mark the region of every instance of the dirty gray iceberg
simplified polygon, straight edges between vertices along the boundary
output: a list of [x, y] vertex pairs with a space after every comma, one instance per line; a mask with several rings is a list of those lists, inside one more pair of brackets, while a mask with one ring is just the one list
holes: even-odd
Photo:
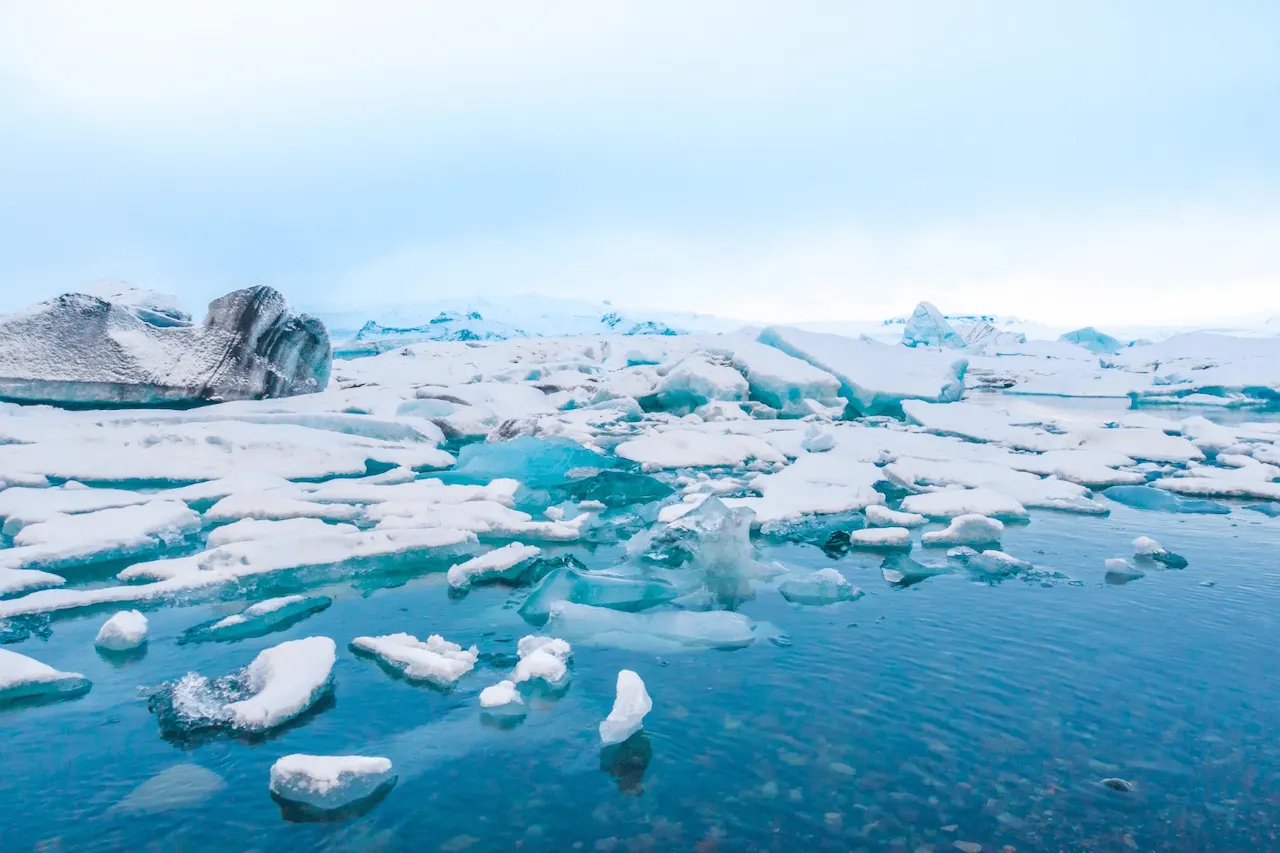
[[193, 325], [180, 313], [159, 314], [134, 290], [110, 291], [104, 295], [69, 293], [0, 319], [0, 399], [60, 405], [174, 405], [287, 396], [324, 390], [329, 377], [332, 356], [327, 331], [319, 319], [290, 313], [284, 297], [271, 287], [259, 286], [232, 292], [213, 301], [203, 322]]

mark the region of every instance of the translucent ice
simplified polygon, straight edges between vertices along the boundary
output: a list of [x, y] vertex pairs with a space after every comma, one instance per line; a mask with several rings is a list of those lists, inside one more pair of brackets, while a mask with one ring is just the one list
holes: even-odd
[[788, 601], [804, 605], [824, 605], [853, 600], [862, 596], [863, 592], [850, 582], [835, 568], [826, 568], [801, 577], [785, 579], [779, 586], [779, 591]]
[[135, 649], [146, 642], [148, 626], [148, 619], [138, 610], [119, 611], [101, 626], [95, 640], [96, 646], [107, 651], [117, 652]]
[[605, 507], [615, 508], [664, 499], [675, 491], [667, 484], [651, 476], [614, 470], [604, 470], [592, 476], [568, 482], [563, 488], [567, 496], [578, 501], [597, 501]]
[[1143, 577], [1145, 573], [1127, 560], [1122, 558], [1110, 558], [1105, 561], [1106, 578], [1109, 582], [1120, 583]]
[[628, 576], [602, 571], [591, 572], [571, 567], [561, 567], [548, 573], [530, 593], [519, 609], [519, 613], [526, 621], [536, 625], [545, 622], [555, 602], [564, 601], [625, 611], [637, 611], [671, 601], [680, 594], [680, 590], [661, 579]]
[[925, 532], [922, 536], [922, 541], [925, 545], [940, 546], [967, 545], [975, 547], [991, 543], [998, 543], [1003, 533], [1004, 525], [998, 520], [978, 514], [967, 514], [953, 517], [945, 530]]
[[909, 550], [912, 546], [911, 531], [904, 527], [875, 527], [850, 532], [849, 537], [851, 547], [875, 550]]
[[1153, 561], [1174, 569], [1184, 569], [1188, 564], [1187, 560], [1181, 556], [1168, 551], [1155, 540], [1145, 536], [1139, 536], [1133, 542], [1135, 558], [1140, 561], [1144, 559]]
[[230, 641], [265, 635], [291, 626], [310, 615], [324, 610], [331, 605], [332, 599], [326, 596], [315, 596], [291, 595], [264, 600], [251, 605], [240, 612], [192, 628], [185, 632], [180, 642]]
[[478, 649], [473, 645], [469, 650], [433, 634], [424, 642], [406, 633], [356, 638], [351, 644], [353, 649], [373, 655], [388, 666], [414, 681], [422, 681], [444, 688], [450, 687], [473, 668], [479, 656]]
[[1146, 486], [1114, 486], [1102, 492], [1107, 498], [1134, 508], [1173, 513], [1210, 514], [1230, 514], [1230, 507], [1220, 503], [1204, 500], [1182, 498], [1167, 491]]
[[1032, 569], [1032, 564], [999, 550], [990, 549], [979, 552], [972, 547], [961, 546], [948, 551], [948, 557], [964, 564], [970, 569], [985, 575], [996, 577], [1003, 577]]
[[630, 613], [561, 601], [552, 605], [546, 627], [558, 634], [581, 638], [592, 643], [627, 648], [666, 647], [679, 646], [730, 649], [748, 646], [754, 641], [753, 622], [743, 614], [726, 611], [693, 612], [667, 611], [648, 613]]
[[475, 583], [503, 580], [515, 582], [528, 572], [531, 562], [541, 555], [541, 548], [515, 543], [511, 543], [507, 545], [453, 566], [448, 570], [447, 577], [448, 583], [455, 589], [465, 589]]
[[652, 708], [652, 701], [641, 678], [632, 670], [623, 670], [618, 673], [615, 702], [610, 713], [600, 726], [601, 741], [605, 746], [622, 743], [642, 728], [644, 718]]
[[0, 647], [0, 706], [19, 700], [30, 699], [60, 699], [73, 698], [88, 692], [92, 683], [80, 673], [62, 672], [24, 655]]
[[950, 572], [950, 568], [945, 565], [937, 565], [921, 563], [903, 554], [894, 554], [886, 557], [881, 566], [881, 573], [885, 581], [902, 587], [910, 586], [932, 577]]
[[156, 814], [200, 804], [225, 788], [227, 783], [221, 776], [197, 764], [183, 763], [170, 766], [139, 785], [108, 810], [107, 814], [140, 815]]
[[270, 769], [270, 790], [274, 796], [289, 803], [301, 805], [316, 812], [333, 812], [349, 808], [360, 802], [382, 793], [394, 785], [396, 778], [392, 771], [392, 761], [383, 757], [351, 756], [323, 756], [292, 754], [278, 759]]
[[1061, 335], [1059, 340], [1076, 345], [1100, 355], [1118, 353], [1124, 346], [1119, 340], [1092, 327], [1084, 327]]
[[570, 439], [557, 437], [547, 438], [521, 436], [505, 441], [468, 444], [458, 452], [457, 473], [474, 480], [488, 481], [500, 478], [514, 478], [532, 488], [544, 488], [565, 483], [567, 472], [575, 468], [594, 468], [607, 467], [610, 460]]
[[905, 326], [902, 338], [902, 344], [909, 347], [921, 347], [961, 349], [965, 347], [965, 342], [951, 326], [938, 309], [928, 302], [922, 302], [917, 305]]

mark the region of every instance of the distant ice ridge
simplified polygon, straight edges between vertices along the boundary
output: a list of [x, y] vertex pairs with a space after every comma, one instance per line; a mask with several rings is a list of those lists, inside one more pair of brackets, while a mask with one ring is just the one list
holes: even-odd
[[395, 784], [396, 777], [392, 771], [392, 761], [383, 757], [347, 755], [341, 756], [322, 756], [299, 754], [290, 754], [279, 759], [271, 766], [269, 786], [272, 794], [278, 799], [322, 814], [350, 808], [360, 802], [384, 793]]
[[271, 288], [259, 286], [233, 292], [213, 301], [203, 322], [193, 326], [186, 315], [158, 295], [120, 288], [97, 288], [97, 294], [69, 293], [0, 319], [0, 398], [56, 404], [128, 405], [179, 404], [285, 396], [324, 389], [330, 370], [330, 344], [323, 324], [311, 317], [290, 315], [283, 296]]

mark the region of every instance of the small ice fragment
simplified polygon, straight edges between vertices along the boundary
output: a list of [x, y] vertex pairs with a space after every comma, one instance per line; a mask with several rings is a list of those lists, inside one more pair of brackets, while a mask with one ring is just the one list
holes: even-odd
[[1213, 501], [1182, 498], [1170, 492], [1148, 486], [1121, 485], [1108, 488], [1102, 494], [1109, 499], [1139, 509], [1174, 513], [1197, 514], [1228, 514], [1232, 511], [1229, 506]]
[[36, 698], [72, 698], [88, 692], [92, 683], [80, 673], [62, 672], [25, 655], [0, 648], [0, 706], [18, 700]]
[[979, 552], [967, 546], [962, 546], [948, 550], [948, 557], [963, 563], [973, 570], [992, 576], [1006, 576], [1031, 569], [1031, 563], [1012, 556], [1000, 550], [990, 549]]
[[186, 631], [179, 642], [228, 641], [260, 636], [291, 626], [308, 616], [327, 609], [333, 601], [327, 596], [306, 597], [300, 594], [269, 599], [251, 605], [239, 613], [233, 614], [212, 622], [196, 626]]
[[1187, 566], [1187, 560], [1181, 556], [1168, 551], [1155, 540], [1145, 536], [1138, 536], [1133, 542], [1135, 557], [1139, 559], [1147, 559], [1157, 562], [1174, 569], [1181, 569]]
[[394, 785], [396, 779], [389, 759], [382, 757], [352, 756], [323, 756], [292, 754], [280, 758], [272, 765], [270, 773], [270, 791], [278, 799], [319, 812], [332, 812], [349, 807], [382, 792]]
[[855, 600], [863, 595], [862, 591], [845, 578], [839, 571], [833, 568], [826, 568], [802, 577], [788, 579], [779, 584], [779, 591], [787, 600], [798, 604], [819, 606], [838, 602]]
[[148, 620], [142, 613], [136, 610], [118, 612], [102, 625], [95, 639], [95, 645], [101, 649], [116, 652], [132, 650], [144, 644], [147, 638]]
[[850, 532], [849, 537], [851, 546], [869, 549], [890, 550], [907, 550], [911, 548], [912, 541], [910, 531], [904, 527], [875, 527]]
[[923, 515], [915, 513], [896, 511], [881, 505], [871, 505], [866, 508], [865, 513], [868, 525], [874, 527], [899, 527], [910, 528], [922, 526], [927, 522], [927, 518]]
[[564, 508], [557, 506], [549, 506], [544, 511], [544, 515], [548, 520], [557, 521], [563, 520], [565, 513]]
[[406, 633], [357, 638], [351, 642], [352, 649], [373, 655], [411, 680], [424, 681], [439, 687], [450, 687], [474, 667], [479, 655], [477, 647], [465, 650], [458, 644], [446, 641], [440, 635], [431, 635], [425, 643]]
[[652, 708], [652, 701], [639, 675], [630, 670], [622, 670], [618, 673], [615, 702], [609, 715], [600, 725], [600, 734], [602, 743], [607, 746], [613, 744], [622, 743], [642, 728], [644, 718]]
[[449, 569], [447, 577], [450, 586], [455, 589], [465, 589], [473, 583], [497, 580], [517, 581], [526, 569], [528, 561], [535, 559], [541, 554], [541, 548], [515, 543], [511, 543], [487, 553], [455, 565]]
[[1143, 577], [1145, 573], [1140, 569], [1131, 564], [1128, 560], [1121, 558], [1110, 558], [1105, 561], [1106, 574], [1108, 579], [1122, 582]]
[[553, 687], [561, 685], [568, 676], [567, 662], [572, 653], [570, 644], [562, 639], [531, 635], [523, 638], [518, 643], [517, 652], [520, 659], [512, 676], [512, 681], [518, 684], [535, 679], [541, 679], [548, 685]]
[[247, 699], [226, 705], [222, 712], [228, 715], [232, 725], [246, 730], [261, 731], [276, 727], [300, 715], [314, 704], [329, 688], [332, 668], [336, 660], [336, 648], [332, 639], [325, 637], [309, 637], [282, 643], [260, 652], [245, 671], [248, 688], [254, 694]]
[[1100, 780], [1100, 784], [1110, 789], [1118, 792], [1127, 793], [1134, 790], [1134, 786], [1132, 782], [1118, 777], [1110, 777]]
[[516, 688], [515, 682], [508, 680], [503, 680], [482, 690], [479, 696], [480, 706], [487, 711], [515, 709], [523, 713], [524, 702]]
[[999, 520], [976, 514], [966, 514], [952, 518], [946, 530], [925, 532], [922, 536], [922, 542], [927, 545], [965, 545], [976, 546], [1000, 541], [1004, 526]]

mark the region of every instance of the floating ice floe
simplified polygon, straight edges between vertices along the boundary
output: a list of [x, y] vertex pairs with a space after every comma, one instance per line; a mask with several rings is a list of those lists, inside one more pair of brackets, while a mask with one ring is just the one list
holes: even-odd
[[0, 706], [21, 700], [42, 699], [68, 699], [87, 693], [92, 683], [80, 673], [62, 672], [32, 658], [0, 647]]
[[1121, 583], [1142, 577], [1146, 574], [1127, 560], [1122, 558], [1110, 558], [1105, 560], [1106, 577], [1108, 581]]
[[158, 500], [149, 503], [98, 510], [75, 515], [54, 515], [42, 521], [24, 526], [13, 538], [14, 547], [0, 550], [0, 568], [27, 569], [61, 569], [108, 560], [140, 556], [155, 552], [181, 541], [201, 526], [200, 516], [181, 502]]
[[866, 529], [850, 531], [849, 536], [851, 547], [875, 550], [909, 550], [912, 544], [911, 531], [904, 527], [875, 527]]
[[845, 601], [855, 600], [863, 595], [862, 591], [845, 578], [839, 571], [833, 568], [825, 568], [804, 576], [784, 580], [779, 586], [779, 592], [790, 602], [805, 605], [825, 605]]
[[902, 587], [911, 586], [933, 577], [951, 572], [951, 568], [944, 564], [922, 563], [912, 559], [905, 554], [891, 554], [886, 557], [881, 567], [881, 573], [884, 580], [889, 583]]
[[62, 577], [49, 572], [31, 569], [20, 569], [0, 568], [0, 598], [7, 596], [44, 589], [63, 586], [67, 581]]
[[98, 648], [111, 652], [121, 652], [138, 648], [147, 641], [148, 619], [138, 610], [119, 611], [102, 625], [95, 639], [95, 644]]
[[927, 531], [922, 536], [922, 543], [926, 545], [939, 546], [954, 546], [958, 545], [976, 547], [981, 545], [1000, 542], [1004, 527], [1002, 521], [979, 514], [964, 514], [952, 518], [947, 528], [939, 531]]
[[355, 755], [327, 756], [292, 754], [279, 759], [271, 766], [269, 787], [273, 796], [290, 804], [301, 806], [320, 814], [341, 811], [385, 792], [395, 784], [397, 778], [392, 771], [392, 762], [387, 758]]
[[482, 690], [479, 695], [479, 701], [483, 714], [502, 719], [516, 719], [524, 716], [527, 712], [527, 707], [514, 681], [508, 680], [503, 680]]
[[764, 462], [781, 463], [786, 461], [785, 457], [764, 440], [747, 435], [715, 434], [681, 430], [671, 430], [646, 435], [620, 443], [615, 450], [619, 457], [633, 461], [654, 469], [668, 468], [741, 466], [749, 459], [756, 459]]
[[1109, 499], [1136, 508], [1163, 512], [1197, 514], [1230, 514], [1231, 508], [1218, 502], [1182, 498], [1165, 490], [1144, 486], [1116, 486], [1106, 489], [1102, 494]]
[[107, 816], [120, 815], [151, 815], [193, 806], [208, 800], [226, 787], [226, 781], [215, 772], [195, 764], [183, 763], [170, 766], [140, 784], [107, 811]]
[[980, 515], [1009, 520], [1025, 519], [1029, 514], [1021, 503], [1007, 496], [985, 488], [951, 488], [938, 491], [906, 496], [901, 503], [902, 510], [922, 515], [932, 519], [951, 519], [961, 516]]
[[559, 600], [551, 605], [546, 628], [556, 634], [579, 638], [590, 644], [642, 649], [655, 646], [731, 649], [748, 646], [754, 641], [753, 624], [744, 614], [728, 611], [667, 611], [631, 613]]
[[285, 642], [260, 652], [250, 664], [245, 673], [246, 686], [251, 694], [248, 698], [228, 704], [224, 709], [232, 725], [245, 730], [258, 731], [274, 728], [298, 716], [312, 706], [329, 687], [332, 668], [336, 660], [336, 646], [328, 637], [310, 637], [303, 639]]
[[326, 596], [291, 595], [264, 600], [251, 605], [240, 612], [191, 628], [183, 634], [182, 642], [231, 641], [264, 635], [290, 626], [310, 615], [328, 609], [333, 600]]
[[409, 680], [426, 682], [441, 688], [451, 687], [464, 675], [472, 670], [479, 656], [477, 646], [466, 649], [437, 635], [432, 635], [424, 642], [406, 632], [388, 635], [356, 638], [350, 643], [353, 649], [374, 656]]
[[519, 659], [510, 681], [518, 684], [538, 679], [553, 688], [563, 685], [568, 676], [567, 663], [572, 654], [571, 645], [562, 639], [543, 636], [528, 635], [519, 641], [517, 649]]
[[498, 580], [516, 581], [528, 570], [528, 564], [542, 553], [541, 548], [515, 543], [511, 543], [487, 553], [450, 567], [447, 576], [448, 583], [455, 589], [464, 589], [476, 583]]
[[621, 670], [618, 675], [615, 702], [609, 715], [600, 725], [600, 735], [602, 743], [606, 746], [624, 742], [642, 728], [644, 718], [652, 709], [652, 701], [640, 676], [631, 670]]
[[865, 513], [867, 524], [872, 527], [911, 528], [923, 526], [927, 523], [928, 518], [922, 514], [897, 511], [881, 505], [871, 505], [866, 508]]
[[1033, 564], [996, 549], [987, 549], [980, 552], [969, 546], [959, 546], [948, 551], [947, 556], [965, 565], [972, 570], [988, 576], [1002, 577], [1030, 570]]
[[928, 302], [922, 302], [917, 305], [904, 327], [902, 342], [904, 346], [911, 347], [963, 349], [966, 342], [952, 327], [937, 308]]

